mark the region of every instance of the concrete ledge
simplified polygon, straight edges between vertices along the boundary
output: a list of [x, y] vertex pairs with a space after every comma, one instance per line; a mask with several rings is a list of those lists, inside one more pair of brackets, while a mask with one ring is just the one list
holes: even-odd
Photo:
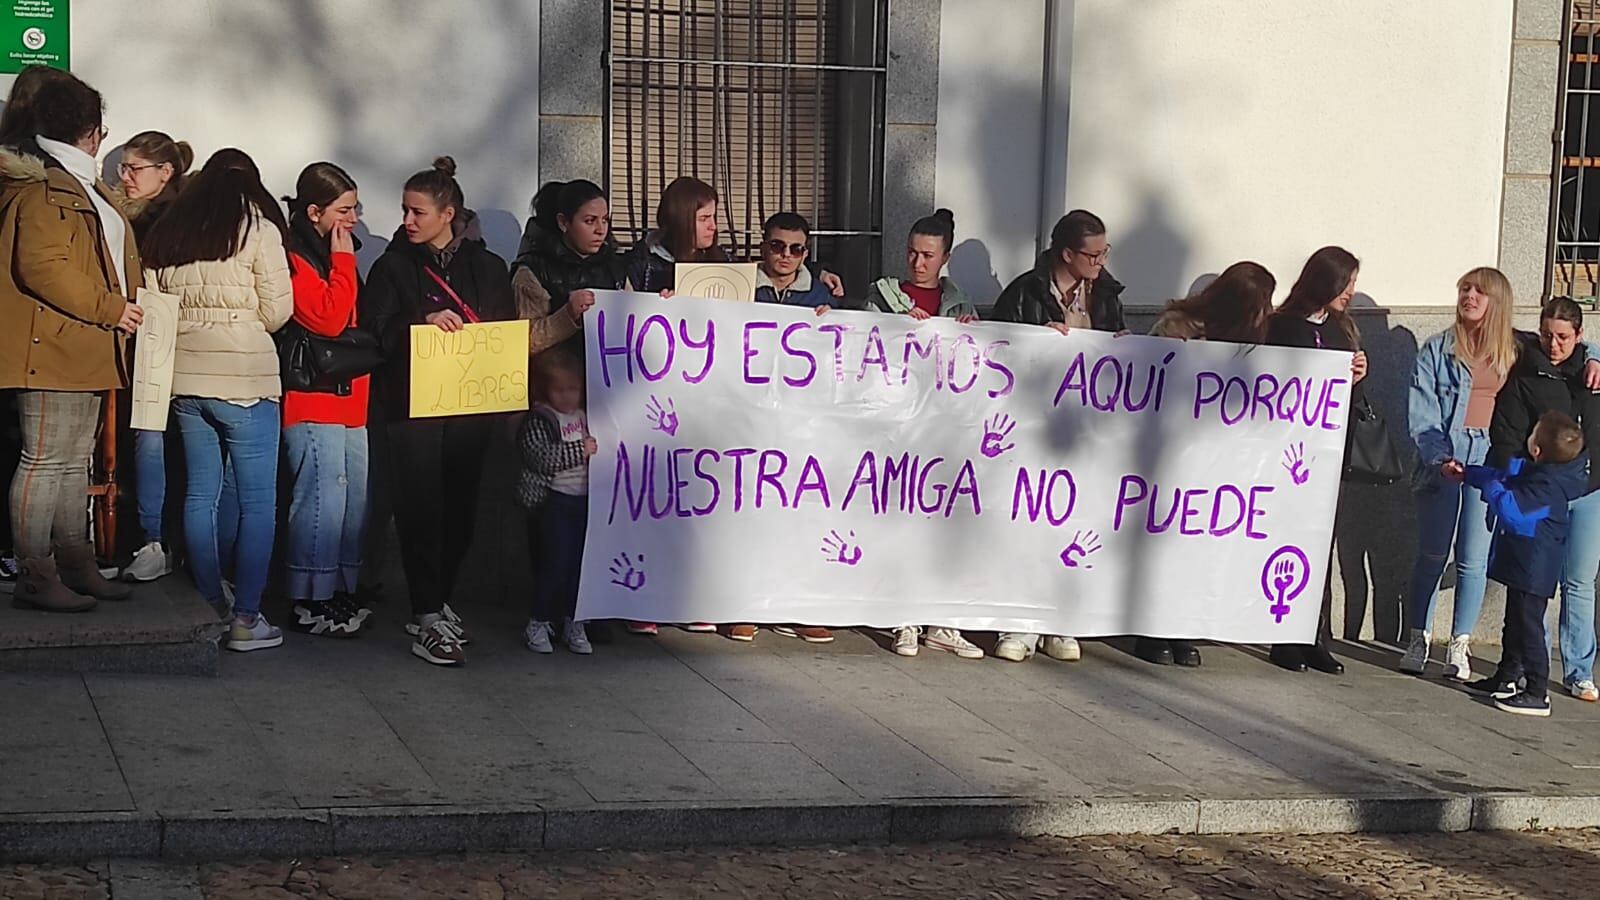
[[1067, 799], [1039, 802], [1000, 799], [906, 804], [895, 807], [891, 837], [892, 841], [925, 842], [1000, 836], [1079, 836], [1091, 834], [1165, 833], [1192, 833], [1196, 826], [1196, 802], [1192, 800], [1090, 800]]
[[107, 857], [152, 858], [161, 854], [162, 819], [153, 814], [122, 812], [103, 812], [82, 814], [0, 816], [0, 860], [33, 862], [76, 861]]
[[1473, 799], [1473, 829], [1483, 831], [1506, 830], [1576, 829], [1600, 827], [1600, 797], [1538, 797], [1506, 794], [1502, 795], [1482, 795]]
[[337, 854], [417, 851], [440, 852], [531, 850], [544, 846], [546, 813], [539, 808], [379, 807], [332, 810], [332, 837], [334, 850]]
[[330, 815], [325, 811], [303, 810], [289, 811], [170, 813], [162, 814], [161, 857], [177, 859], [217, 859], [259, 857], [286, 857], [328, 855], [336, 851]]
[[1206, 834], [1248, 833], [1372, 833], [1465, 831], [1473, 827], [1473, 799], [1465, 796], [1428, 796], [1412, 798], [1314, 798], [1203, 800], [1199, 802], [1199, 832]]
[[545, 849], [645, 848], [716, 844], [804, 844], [891, 840], [891, 810], [889, 806], [836, 804], [788, 806], [626, 806], [553, 810], [546, 812]]

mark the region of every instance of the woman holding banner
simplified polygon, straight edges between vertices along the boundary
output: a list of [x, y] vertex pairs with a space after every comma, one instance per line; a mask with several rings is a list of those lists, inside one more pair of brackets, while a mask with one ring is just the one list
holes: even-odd
[[480, 478], [493, 426], [492, 417], [476, 414], [410, 419], [411, 327], [426, 324], [452, 334], [472, 323], [510, 320], [516, 317], [507, 263], [486, 248], [476, 213], [466, 208], [452, 158], [439, 157], [433, 167], [413, 175], [405, 184], [402, 198], [403, 224], [372, 269], [360, 297], [358, 313], [365, 326], [377, 332], [386, 361], [372, 375], [373, 420], [383, 422], [392, 459], [392, 495], [413, 617], [406, 630], [415, 636], [411, 652], [433, 665], [458, 665], [467, 639], [459, 616], [448, 606], [458, 571], [472, 537]]
[[[229, 149], [213, 155], [147, 235], [143, 248], [149, 284], [180, 299], [171, 402], [183, 442], [186, 472], [184, 520], [188, 558], [198, 589], [215, 608], [227, 607], [222, 585], [224, 567], [232, 568], [235, 587], [226, 647], [240, 652], [281, 646], [283, 634], [259, 613], [275, 539], [281, 384], [277, 351], [270, 334], [283, 327], [293, 312], [292, 290], [284, 239], [287, 227], [279, 206], [263, 185], [256, 164], [241, 151]], [[238, 530], [218, 527], [225, 459], [231, 467], [238, 496]]]
[[[1349, 408], [1359, 405], [1368, 368], [1366, 354], [1360, 350], [1360, 333], [1346, 310], [1354, 294], [1360, 263], [1347, 249], [1330, 246], [1317, 250], [1308, 260], [1286, 298], [1268, 321], [1266, 344], [1280, 346], [1337, 350], [1352, 352], [1352, 380]], [[1276, 644], [1271, 649], [1271, 660], [1282, 668], [1303, 672], [1309, 668], [1330, 674], [1342, 674], [1345, 668], [1331, 653], [1332, 565], [1330, 560], [1324, 588], [1316, 641], [1311, 645]]]

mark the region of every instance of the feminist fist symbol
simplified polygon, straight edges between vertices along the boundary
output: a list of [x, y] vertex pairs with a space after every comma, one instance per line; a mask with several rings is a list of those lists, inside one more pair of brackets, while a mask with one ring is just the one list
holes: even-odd
[[643, 569], [645, 557], [641, 554], [636, 563], [628, 553], [623, 552], [613, 559], [609, 571], [613, 576], [612, 583], [623, 587], [631, 592], [636, 592], [644, 587], [647, 578]]
[[1311, 473], [1309, 463], [1305, 460], [1303, 443], [1296, 443], [1289, 446], [1284, 453], [1284, 459], [1281, 464], [1289, 473], [1295, 485], [1303, 485], [1309, 478]]
[[1004, 443], [1015, 427], [1015, 422], [1006, 415], [1000, 414], [990, 418], [985, 423], [985, 429], [980, 448], [981, 454], [987, 458], [995, 458], [1014, 448], [1015, 443]]
[[675, 410], [675, 405], [669, 396], [664, 408], [652, 394], [646, 411], [646, 415], [654, 429], [662, 432], [669, 436], [675, 436], [679, 423]]
[[848, 539], [840, 535], [838, 531], [832, 529], [822, 542], [821, 549], [828, 562], [837, 563], [849, 566], [855, 566], [861, 561], [862, 553], [860, 546], [852, 543], [856, 537], [855, 531], [848, 532]]
[[1093, 565], [1085, 561], [1086, 557], [1099, 551], [1102, 545], [1096, 532], [1091, 530], [1086, 532], [1079, 532], [1075, 535], [1071, 544], [1061, 552], [1060, 559], [1065, 567], [1071, 569], [1079, 568], [1092, 569]]

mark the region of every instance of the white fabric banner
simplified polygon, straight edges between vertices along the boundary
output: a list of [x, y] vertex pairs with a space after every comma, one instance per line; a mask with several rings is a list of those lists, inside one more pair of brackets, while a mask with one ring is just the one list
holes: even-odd
[[1317, 623], [1342, 465], [1350, 386], [1349, 354], [1053, 330], [999, 323], [961, 324], [869, 313], [744, 304], [599, 291], [585, 324], [589, 424], [597, 440], [578, 616], [663, 622], [772, 623], [889, 627], [910, 624], [1091, 636], [1136, 634], [1243, 642], [1311, 642]]

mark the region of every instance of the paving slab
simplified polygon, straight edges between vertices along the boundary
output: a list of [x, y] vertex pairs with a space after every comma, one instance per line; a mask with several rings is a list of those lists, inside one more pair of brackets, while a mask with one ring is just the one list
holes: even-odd
[[83, 679], [74, 675], [0, 675], [0, 813], [28, 813], [133, 810], [134, 802]]

